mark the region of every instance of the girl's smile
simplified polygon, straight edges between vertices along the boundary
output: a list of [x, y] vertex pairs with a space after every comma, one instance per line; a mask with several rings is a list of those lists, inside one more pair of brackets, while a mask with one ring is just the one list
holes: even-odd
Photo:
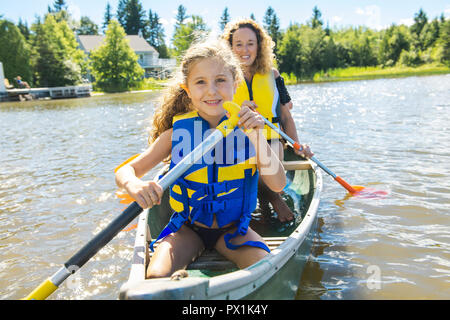
[[224, 63], [217, 59], [213, 58], [205, 58], [194, 64], [189, 73], [187, 80], [187, 91], [188, 95], [191, 100], [194, 107], [198, 112], [200, 116], [209, 122], [211, 126], [216, 126], [222, 118], [226, 111], [222, 107], [224, 101], [232, 101], [237, 85], [233, 78], [231, 71], [225, 67]]

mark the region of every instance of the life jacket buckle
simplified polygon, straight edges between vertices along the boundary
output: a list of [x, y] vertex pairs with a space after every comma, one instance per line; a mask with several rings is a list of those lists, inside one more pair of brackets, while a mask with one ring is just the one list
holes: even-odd
[[220, 211], [225, 211], [226, 207], [226, 201], [205, 201], [203, 204], [203, 209], [205, 212], [212, 213], [216, 213]]

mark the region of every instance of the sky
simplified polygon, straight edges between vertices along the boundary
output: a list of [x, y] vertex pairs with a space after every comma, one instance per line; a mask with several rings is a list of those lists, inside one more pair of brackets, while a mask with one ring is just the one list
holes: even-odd
[[[188, 16], [193, 14], [202, 16], [212, 31], [218, 33], [220, 32], [218, 22], [226, 6], [232, 19], [248, 17], [253, 13], [257, 21], [261, 23], [265, 12], [270, 5], [280, 20], [281, 29], [285, 29], [292, 23], [306, 23], [311, 16], [313, 7], [317, 6], [322, 14], [322, 20], [331, 27], [358, 26], [365, 26], [379, 30], [387, 27], [394, 23], [412, 25], [414, 14], [422, 8], [430, 20], [443, 14], [450, 19], [450, 0], [317, 0], [313, 1], [291, 0], [206, 0], [139, 0], [148, 14], [149, 9], [158, 14], [165, 30], [166, 41], [169, 41], [173, 34], [174, 20], [178, 6], [181, 4], [186, 7]], [[53, 6], [54, 0], [23, 0], [17, 1], [1, 0], [0, 13], [3, 17], [16, 23], [21, 19], [31, 25], [37, 16], [43, 16], [47, 11], [48, 5]], [[103, 18], [108, 1], [112, 8], [112, 12], [115, 14], [119, 0], [66, 0], [69, 12], [78, 20], [82, 16], [87, 16], [100, 26], [103, 22]]]

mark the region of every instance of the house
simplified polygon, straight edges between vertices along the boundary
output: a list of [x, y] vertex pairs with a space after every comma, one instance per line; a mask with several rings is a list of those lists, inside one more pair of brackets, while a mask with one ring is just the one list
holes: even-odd
[[[126, 37], [129, 41], [130, 46], [138, 56], [138, 62], [145, 71], [145, 77], [164, 78], [168, 77], [176, 66], [176, 59], [160, 59], [159, 54], [144, 38], [139, 35], [127, 35]], [[78, 35], [77, 40], [81, 49], [88, 55], [93, 50], [98, 48], [102, 43], [105, 37], [104, 35]]]

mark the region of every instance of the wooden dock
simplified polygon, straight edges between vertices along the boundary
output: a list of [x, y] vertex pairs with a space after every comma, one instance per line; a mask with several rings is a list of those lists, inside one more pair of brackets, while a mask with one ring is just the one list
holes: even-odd
[[40, 99], [50, 98], [51, 99], [59, 99], [70, 98], [87, 97], [91, 96], [92, 88], [92, 84], [86, 84], [84, 85], [73, 86], [59, 87], [37, 88], [8, 89], [6, 89], [6, 94], [3, 95], [0, 101], [20, 101]]

